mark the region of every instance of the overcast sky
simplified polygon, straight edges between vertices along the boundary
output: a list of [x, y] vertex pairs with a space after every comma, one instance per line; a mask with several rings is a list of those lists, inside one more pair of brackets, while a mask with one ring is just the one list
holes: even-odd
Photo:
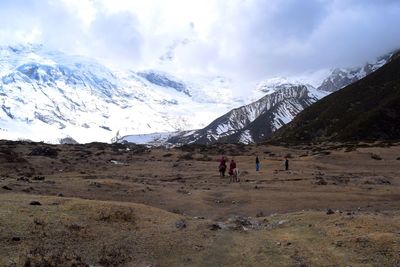
[[0, 44], [11, 44], [28, 42], [41, 43], [48, 47], [70, 53], [88, 55], [113, 66], [136, 69], [157, 68], [180, 75], [222, 75], [242, 81], [256, 81], [281, 75], [290, 76], [335, 67], [356, 66], [396, 48], [400, 48], [400, 0], [219, 0], [0, 0]]

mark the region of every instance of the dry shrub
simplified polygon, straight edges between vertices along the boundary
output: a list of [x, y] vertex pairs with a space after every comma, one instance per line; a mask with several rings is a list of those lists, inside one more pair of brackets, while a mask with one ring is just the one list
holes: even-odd
[[39, 246], [31, 250], [24, 261], [24, 267], [36, 267], [38, 266], [51, 267], [72, 266], [77, 267], [89, 267], [90, 265], [84, 262], [81, 257], [74, 254], [69, 254], [62, 250], [49, 250]]
[[115, 247], [111, 247], [107, 246], [104, 245], [101, 250], [100, 252], [99, 259], [99, 264], [102, 266], [123, 266], [127, 263], [132, 260], [131, 252], [127, 245], [119, 245]]
[[179, 160], [192, 160], [194, 159], [192, 154], [191, 153], [187, 153], [179, 156]]
[[136, 219], [134, 215], [133, 209], [129, 208], [117, 207], [113, 207], [115, 208], [112, 208], [101, 210], [97, 218], [98, 221], [111, 222], [126, 222], [135, 223]]
[[210, 156], [203, 154], [204, 155], [196, 160], [201, 161], [213, 161], [213, 157], [212, 159]]

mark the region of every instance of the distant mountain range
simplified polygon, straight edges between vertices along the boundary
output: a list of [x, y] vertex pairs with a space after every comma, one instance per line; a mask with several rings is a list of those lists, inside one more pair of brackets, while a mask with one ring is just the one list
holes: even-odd
[[330, 73], [317, 88], [301, 82], [295, 82], [284, 79], [270, 79], [259, 85], [258, 91], [265, 93], [265, 96], [254, 102], [232, 110], [220, 117], [216, 119], [204, 128], [190, 133], [178, 134], [173, 136], [166, 141], [173, 144], [181, 144], [194, 143], [198, 144], [227, 143], [250, 143], [263, 141], [271, 137], [274, 132], [284, 125], [290, 122], [296, 115], [309, 106], [333, 92], [337, 91], [350, 84], [355, 82], [378, 69], [388, 62], [392, 54], [391, 52], [379, 58], [373, 63], [368, 63], [362, 67], [334, 69]]
[[360, 80], [326, 97], [307, 108], [302, 112], [290, 123], [283, 127], [274, 134], [273, 141], [292, 143], [316, 141], [357, 141], [396, 140], [400, 140], [400, 51], [392, 55], [388, 62], [379, 69]]
[[[0, 46], [0, 139], [25, 139], [57, 143], [67, 140], [82, 142], [100, 141], [105, 142], [115, 141], [160, 144], [186, 144], [190, 143], [207, 144], [222, 142], [243, 143], [259, 142], [269, 138], [278, 129], [289, 122], [303, 110], [323, 97], [356, 81], [378, 69], [388, 61], [390, 54], [383, 56], [376, 61], [359, 68], [343, 69], [334, 69], [317, 87], [291, 79], [279, 78], [269, 79], [250, 89], [246, 99], [234, 99], [232, 92], [232, 81], [220, 76], [213, 77], [177, 78], [167, 73], [155, 70], [129, 71], [113, 70], [91, 59], [79, 56], [67, 55], [61, 52], [48, 50], [41, 45]], [[259, 96], [258, 100], [250, 101], [255, 96]]]
[[84, 57], [67, 55], [61, 52], [48, 50], [41, 45], [0, 46], [0, 139], [26, 139], [56, 143], [67, 136], [79, 142], [101, 141], [108, 142], [117, 136], [129, 134], [143, 134], [157, 132], [171, 132], [202, 127], [220, 114], [244, 103], [232, 97], [229, 80], [219, 77], [209, 77], [197, 80], [185, 81], [163, 72], [151, 70], [137, 72], [131, 71], [117, 71], [107, 68], [95, 61]]

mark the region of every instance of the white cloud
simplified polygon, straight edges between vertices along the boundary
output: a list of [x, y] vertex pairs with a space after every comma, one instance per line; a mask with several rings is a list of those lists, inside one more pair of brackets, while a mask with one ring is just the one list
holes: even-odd
[[49, 0], [8, 0], [0, 2], [0, 43], [6, 44], [18, 42], [39, 42], [51, 47], [73, 53], [85, 54], [107, 62], [113, 65], [135, 68], [158, 68], [181, 75], [223, 74], [241, 82], [247, 81], [251, 82], [277, 75], [297, 75], [330, 67], [359, 65], [392, 49], [400, 47], [400, 1], [390, 0], [378, 1], [362, 0], [208, 0]]

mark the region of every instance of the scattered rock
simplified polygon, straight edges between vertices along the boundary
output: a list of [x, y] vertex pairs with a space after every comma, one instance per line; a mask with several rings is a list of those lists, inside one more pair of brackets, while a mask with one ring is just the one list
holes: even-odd
[[30, 205], [43, 205], [38, 201], [32, 201], [31, 200]]
[[124, 163], [116, 160], [110, 160], [110, 163], [112, 163], [116, 165], [124, 165]]
[[343, 241], [339, 240], [337, 242], [336, 240], [333, 244], [337, 247], [342, 247], [343, 245]]
[[333, 209], [328, 208], [326, 210], [326, 214], [329, 215], [336, 213], [332, 210]]
[[21, 238], [17, 236], [14, 236], [14, 238], [13, 236], [11, 240], [15, 242], [21, 241]]
[[382, 160], [382, 159], [379, 155], [372, 153], [371, 156], [372, 159], [377, 160]]
[[184, 220], [180, 220], [176, 222], [175, 225], [177, 229], [181, 229], [186, 228], [186, 222]]
[[84, 227], [84, 226], [81, 225], [77, 223], [72, 223], [66, 226], [69, 230], [74, 231], [79, 231], [85, 228]]
[[184, 189], [178, 189], [177, 192], [182, 194], [186, 194], [190, 195], [190, 192]]
[[13, 189], [7, 186], [5, 184], [2, 188], [6, 190], [11, 190]]
[[60, 197], [64, 197], [63, 193], [58, 193], [57, 196]]
[[44, 181], [45, 179], [45, 177], [43, 176], [36, 176], [32, 179], [38, 181]]
[[287, 220], [282, 220], [278, 221], [278, 223], [279, 227], [280, 226], [287, 223], [288, 222], [290, 221]]
[[27, 177], [22, 176], [18, 178], [17, 177], [17, 181], [30, 182], [30, 179]]
[[317, 177], [318, 181], [315, 182], [316, 185], [327, 185], [327, 182], [322, 178]]
[[209, 229], [213, 231], [219, 230], [223, 228], [217, 223], [212, 223], [214, 224], [209, 225]]
[[372, 180], [368, 180], [363, 183], [366, 184], [376, 184], [383, 185], [385, 184], [390, 185], [391, 183], [388, 179], [384, 178], [375, 178]]

